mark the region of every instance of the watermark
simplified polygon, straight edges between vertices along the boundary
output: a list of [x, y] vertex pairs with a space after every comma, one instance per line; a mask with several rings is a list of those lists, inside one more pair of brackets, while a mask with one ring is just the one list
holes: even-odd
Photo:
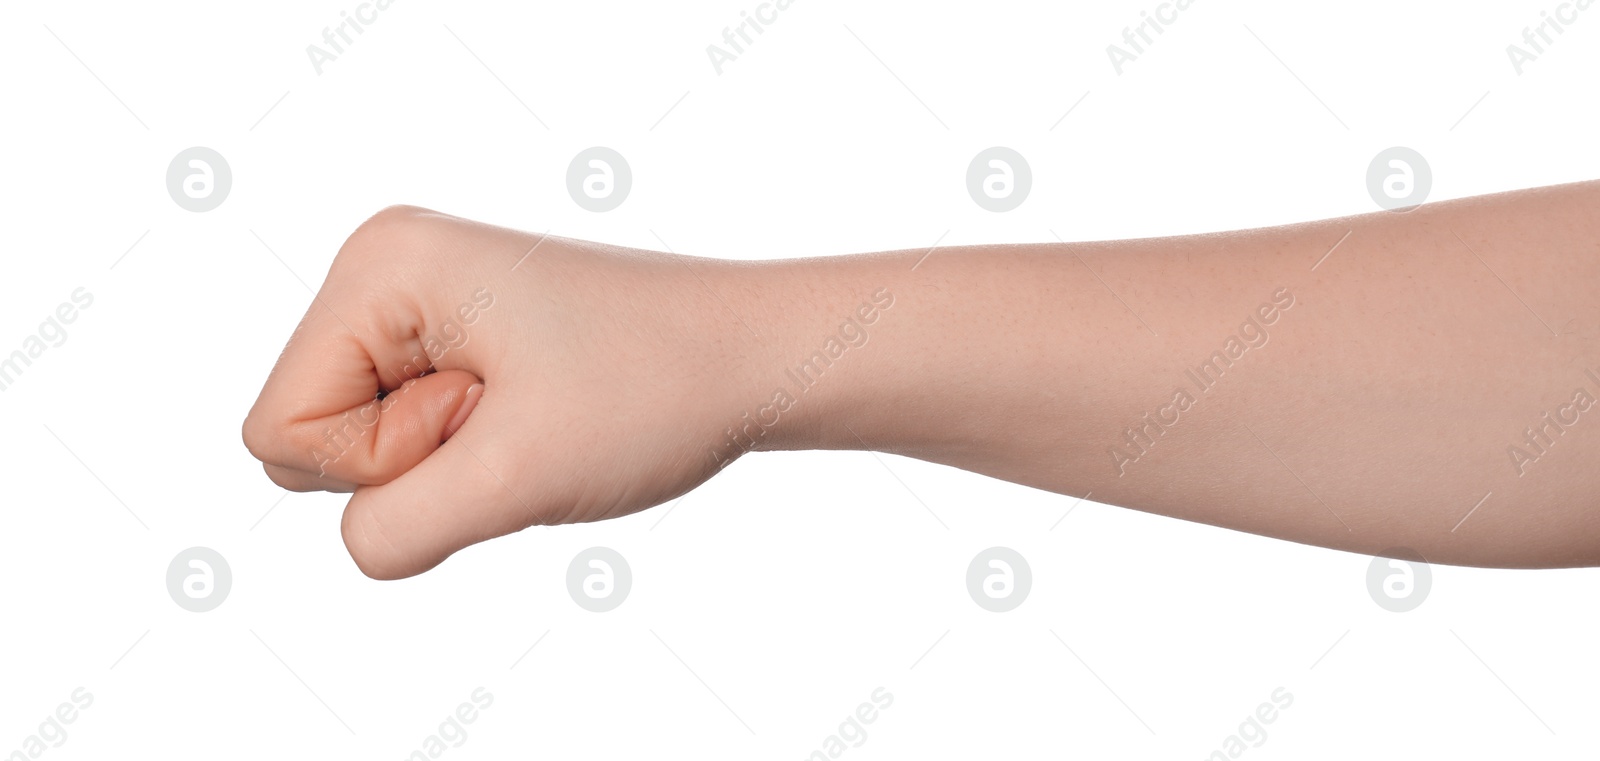
[[1007, 212], [1020, 206], [1026, 199], [1031, 189], [1032, 175], [1030, 166], [1021, 154], [1010, 148], [997, 146], [980, 151], [969, 164], [966, 175], [966, 184], [970, 196], [980, 207], [993, 212]]
[[1403, 613], [1416, 609], [1425, 601], [1431, 589], [1431, 567], [1419, 552], [1410, 548], [1398, 547], [1387, 549], [1373, 557], [1368, 569], [1366, 580], [1369, 593], [1374, 602], [1380, 607], [1391, 612]]
[[[1146, 11], [1140, 11], [1140, 21], [1135, 27], [1124, 27], [1122, 38], [1127, 49], [1114, 43], [1107, 46], [1106, 54], [1117, 75], [1123, 75], [1125, 65], [1134, 61], [1165, 32], [1166, 28], [1178, 20], [1180, 12], [1186, 10], [1192, 5], [1194, 0], [1175, 0], [1171, 2], [1164, 2], [1157, 6], [1153, 13]], [[1153, 31], [1157, 36], [1150, 36]]]
[[1431, 190], [1431, 167], [1420, 153], [1411, 148], [1396, 146], [1381, 151], [1370, 161], [1366, 176], [1367, 189], [1372, 200], [1380, 207], [1386, 210], [1404, 212], [1421, 205]]
[[392, 407], [410, 388], [406, 383], [431, 373], [433, 365], [450, 351], [464, 348], [471, 339], [467, 327], [476, 323], [495, 303], [495, 295], [486, 287], [479, 287], [469, 301], [463, 302], [444, 319], [436, 332], [420, 337], [419, 345], [423, 352], [415, 356], [395, 375], [399, 385], [395, 392], [385, 394], [371, 403], [345, 413], [336, 424], [325, 429], [318, 444], [311, 449], [312, 458], [319, 465], [319, 476], [327, 476], [329, 468], [346, 454], [380, 422], [383, 413]]
[[620, 553], [608, 547], [591, 547], [577, 554], [569, 565], [566, 576], [567, 589], [574, 602], [586, 610], [593, 612], [607, 612], [615, 609], [623, 603], [630, 593], [632, 577], [630, 566]]
[[594, 146], [579, 152], [570, 162], [566, 175], [566, 184], [570, 196], [578, 206], [592, 212], [607, 212], [619, 207], [627, 197], [631, 189], [632, 181], [631, 167], [620, 153], [608, 147]]
[[[1507, 446], [1508, 457], [1519, 478], [1527, 472], [1528, 467], [1543, 457], [1567, 431], [1578, 423], [1582, 413], [1588, 411], [1597, 401], [1585, 386], [1580, 386], [1573, 392], [1571, 400], [1556, 407], [1554, 412], [1545, 412], [1536, 424], [1525, 429], [1520, 447], [1516, 442]], [[1584, 374], [1600, 388], [1600, 378], [1590, 369], [1585, 368]]]
[[197, 146], [180, 151], [170, 162], [166, 175], [166, 184], [170, 196], [178, 206], [192, 212], [207, 212], [219, 207], [227, 197], [231, 189], [231, 170], [228, 163], [221, 154], [210, 148]]
[[59, 748], [68, 741], [66, 726], [75, 723], [81, 716], [82, 712], [93, 705], [94, 696], [83, 687], [79, 687], [70, 694], [70, 702], [64, 701], [38, 725], [37, 731], [24, 738], [20, 749], [7, 756], [5, 761], [30, 761], [38, 758], [50, 748]]
[[1271, 339], [1266, 327], [1273, 325], [1295, 304], [1295, 297], [1287, 287], [1281, 287], [1272, 293], [1269, 301], [1262, 303], [1250, 313], [1234, 334], [1227, 337], [1221, 349], [1215, 351], [1196, 366], [1184, 372], [1195, 393], [1183, 385], [1175, 388], [1169, 401], [1152, 412], [1146, 412], [1136, 423], [1122, 430], [1122, 444], [1108, 447], [1108, 452], [1119, 476], [1124, 476], [1129, 465], [1141, 459], [1181, 420], [1181, 415], [1196, 406], [1249, 351], [1264, 348]]
[[1294, 696], [1284, 687], [1279, 687], [1270, 694], [1270, 701], [1264, 701], [1239, 724], [1237, 731], [1224, 739], [1220, 748], [1206, 757], [1206, 761], [1232, 761], [1251, 748], [1260, 748], [1267, 740], [1269, 735], [1265, 727], [1280, 719], [1282, 712], [1293, 706]]
[[340, 22], [332, 27], [325, 27], [322, 34], [323, 47], [314, 43], [306, 47], [306, 54], [318, 77], [323, 74], [325, 66], [345, 54], [347, 50], [366, 29], [378, 20], [378, 12], [389, 8], [395, 0], [375, 0], [371, 2], [362, 2], [351, 11], [340, 11]]
[[1524, 27], [1522, 38], [1526, 48], [1513, 44], [1507, 46], [1506, 51], [1509, 61], [1518, 76], [1522, 75], [1525, 65], [1534, 61], [1565, 32], [1566, 27], [1573, 25], [1578, 19], [1578, 12], [1588, 9], [1596, 0], [1576, 0], [1572, 2], [1564, 2], [1556, 6], [1554, 13], [1547, 11], [1540, 11], [1541, 21], [1535, 27]]
[[970, 596], [979, 607], [992, 612], [1008, 612], [1020, 606], [1030, 594], [1032, 577], [1031, 568], [1021, 554], [1007, 547], [992, 547], [979, 552], [969, 564], [966, 575], [966, 585]]
[[821, 747], [806, 757], [806, 761], [833, 761], [852, 748], [860, 748], [868, 739], [866, 727], [881, 718], [881, 713], [893, 705], [894, 696], [883, 687], [878, 687], [870, 695], [870, 702], [864, 701], [840, 723], [836, 732], [824, 738]]
[[210, 548], [197, 546], [186, 549], [176, 555], [168, 566], [166, 577], [167, 590], [175, 603], [186, 610], [198, 613], [208, 612], [220, 606], [228, 596], [231, 590], [232, 577], [230, 566], [220, 553]]
[[79, 287], [70, 294], [69, 301], [64, 301], [40, 324], [34, 333], [24, 338], [19, 349], [0, 359], [0, 392], [8, 390], [36, 360], [42, 358], [49, 349], [61, 347], [70, 338], [66, 327], [77, 320], [81, 311], [89, 308], [94, 302], [93, 294], [83, 287]]
[[470, 702], [462, 701], [438, 726], [437, 731], [424, 738], [419, 748], [406, 757], [406, 761], [432, 761], [439, 758], [450, 748], [458, 748], [465, 744], [468, 739], [466, 726], [476, 722], [481, 716], [481, 712], [491, 707], [495, 697], [483, 687], [478, 687], [470, 694]]
[[[756, 38], [765, 32], [765, 27], [770, 26], [778, 20], [780, 12], [786, 10], [792, 5], [794, 0], [774, 0], [770, 2], [762, 2], [751, 11], [740, 11], [740, 22], [732, 27], [724, 27], [722, 35], [723, 46], [714, 43], [706, 47], [706, 54], [717, 75], [722, 75], [725, 65], [734, 61], [746, 52], [746, 47], [752, 45]], [[757, 37], [751, 37], [752, 31]]]
[[826, 371], [842, 359], [850, 349], [864, 347], [871, 338], [866, 326], [874, 325], [895, 302], [894, 294], [886, 287], [880, 287], [858, 305], [834, 333], [827, 336], [820, 347], [793, 367], [784, 371], [786, 382], [776, 387], [767, 403], [758, 406], [753, 416], [749, 410], [744, 411], [739, 422], [725, 430], [726, 438], [721, 447], [710, 447], [710, 454], [719, 470], [732, 463], [739, 454], [754, 451], [769, 429], [777, 425], [784, 413], [793, 409], [806, 394], [819, 383]]

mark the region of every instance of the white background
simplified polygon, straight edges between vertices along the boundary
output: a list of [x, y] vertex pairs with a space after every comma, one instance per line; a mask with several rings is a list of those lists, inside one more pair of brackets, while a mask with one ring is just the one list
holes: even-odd
[[[982, 242], [1111, 239], [1233, 229], [1372, 211], [1364, 172], [1379, 149], [1409, 145], [1431, 162], [1434, 200], [1600, 177], [1593, 95], [1600, 8], [1590, 9], [1519, 76], [1504, 52], [1556, 2], [1291, 4], [1198, 0], [1119, 76], [1105, 53], [1152, 2], [924, 4], [797, 1], [719, 76], [704, 51], [756, 3], [432, 4], [399, 0], [318, 76], [304, 51], [355, 2], [7, 5], [0, 35], [5, 262], [0, 285], [0, 355], [11, 353], [78, 286], [95, 302], [0, 399], [5, 506], [0, 518], [0, 754], [11, 754], [80, 685], [95, 699], [43, 758], [406, 758], [479, 686], [496, 700], [441, 757], [806, 758], [879, 686], [895, 696], [848, 758], [1206, 758], [1279, 686], [1295, 698], [1244, 757], [1590, 758], [1600, 740], [1594, 571], [1516, 572], [1434, 567], [1431, 596], [1413, 613], [1387, 613], [1368, 596], [1368, 557], [1283, 543], [1035, 491], [920, 462], [856, 452], [751, 455], [678, 503], [605, 524], [537, 529], [468, 549], [418, 579], [376, 583], [358, 573], [338, 538], [342, 496], [287, 494], [269, 482], [241, 445], [238, 426], [283, 345], [345, 235], [377, 208], [406, 202], [522, 229], [712, 256], [757, 259]], [[992, 144], [1018, 149], [1034, 169], [1033, 195], [1011, 213], [984, 212], [965, 193], [967, 161]], [[634, 169], [633, 194], [609, 214], [580, 210], [564, 188], [567, 161], [593, 144], [620, 150]], [[594, 544], [621, 551], [634, 570], [632, 596], [610, 614], [582, 611], [564, 589], [567, 562]], [[964, 588], [967, 562], [993, 544], [1022, 552], [1034, 571], [1032, 596], [1009, 614], [981, 611]], [[196, 144], [218, 150], [233, 167], [232, 195], [211, 213], [180, 210], [164, 188], [168, 161]], [[180, 610], [164, 588], [167, 563], [195, 544], [222, 552], [235, 578], [230, 597], [209, 614]]]

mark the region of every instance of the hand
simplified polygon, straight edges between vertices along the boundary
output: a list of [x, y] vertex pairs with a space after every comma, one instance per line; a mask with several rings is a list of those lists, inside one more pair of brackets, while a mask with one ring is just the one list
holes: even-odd
[[244, 442], [274, 482], [289, 490], [354, 492], [341, 521], [344, 542], [359, 568], [373, 578], [401, 578], [425, 571], [470, 544], [535, 525], [591, 521], [625, 515], [676, 497], [704, 481], [744, 450], [715, 448], [750, 399], [731, 359], [750, 351], [751, 336], [712, 289], [717, 282], [732, 297], [731, 268], [708, 260], [637, 251], [492, 227], [415, 208], [394, 206], [363, 224], [341, 248], [316, 299], [290, 340], [243, 425]]

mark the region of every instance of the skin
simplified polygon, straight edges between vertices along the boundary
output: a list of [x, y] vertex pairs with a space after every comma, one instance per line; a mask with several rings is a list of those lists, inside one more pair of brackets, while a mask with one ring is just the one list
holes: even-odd
[[[1600, 252], [1600, 181], [1428, 204], [1421, 208], [1232, 233], [1112, 242], [960, 247], [754, 263], [681, 256], [518, 232], [405, 206], [382, 210], [350, 236], [244, 423], [244, 443], [285, 489], [353, 491], [341, 528], [357, 566], [374, 579], [421, 574], [468, 545], [533, 526], [600, 520], [638, 511], [683, 495], [749, 450], [869, 449], [915, 457], [1063, 494], [1314, 545], [1370, 554], [1418, 555], [1430, 562], [1495, 567], [1568, 567], [1600, 564], [1600, 403]], [[818, 351], [833, 355], [807, 388], [790, 373]], [[1189, 375], [1219, 351], [1209, 385]], [[351, 414], [368, 422], [329, 436]]]

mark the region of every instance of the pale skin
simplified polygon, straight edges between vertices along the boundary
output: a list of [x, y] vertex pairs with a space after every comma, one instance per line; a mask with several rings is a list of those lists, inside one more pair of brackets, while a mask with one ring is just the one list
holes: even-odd
[[[246, 446], [285, 489], [353, 492], [342, 523], [345, 544], [362, 572], [384, 580], [420, 574], [469, 545], [528, 527], [615, 518], [665, 502], [703, 483], [747, 450], [868, 449], [910, 456], [1076, 497], [1364, 555], [1406, 548], [1435, 563], [1524, 568], [1600, 565], [1600, 467], [1600, 314], [1600, 181], [1427, 204], [1415, 209], [1231, 233], [1109, 242], [956, 247], [751, 263], [658, 253], [499, 228], [406, 206], [383, 210], [350, 236], [243, 425]], [[820, 368], [803, 383], [794, 372], [808, 361]]]

